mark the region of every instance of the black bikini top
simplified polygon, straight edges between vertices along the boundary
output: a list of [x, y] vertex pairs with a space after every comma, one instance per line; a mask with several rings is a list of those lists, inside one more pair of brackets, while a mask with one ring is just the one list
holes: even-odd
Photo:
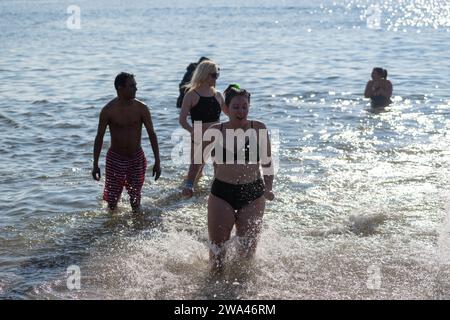
[[[249, 143], [250, 144], [248, 137], [246, 137], [245, 143], [243, 148], [245, 157], [245, 163], [248, 163], [256, 158], [253, 155], [251, 156]], [[227, 160], [227, 154], [231, 152], [230, 151], [224, 147], [222, 152], [223, 154], [223, 162], [225, 165]], [[236, 163], [238, 159], [238, 153], [235, 147], [235, 149], [233, 152], [233, 156], [229, 156], [228, 159], [234, 159], [234, 163]], [[260, 153], [259, 144], [257, 143], [256, 159], [256, 163], [260, 163]], [[220, 127], [220, 131], [223, 132], [223, 122]], [[211, 155], [213, 156], [215, 155], [214, 148]], [[253, 121], [251, 121], [251, 127], [253, 130]]]
[[220, 116], [221, 112], [221, 107], [215, 96], [207, 97], [201, 96], [196, 90], [192, 90], [199, 96], [199, 101], [195, 106], [190, 109], [190, 114], [192, 122], [196, 121], [200, 121], [204, 123], [216, 122], [219, 121]]

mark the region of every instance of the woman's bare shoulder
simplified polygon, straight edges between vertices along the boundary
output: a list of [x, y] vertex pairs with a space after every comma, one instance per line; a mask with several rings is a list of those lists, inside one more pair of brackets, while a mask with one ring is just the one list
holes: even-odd
[[208, 129], [216, 129], [220, 130], [220, 129], [223, 124], [224, 123], [216, 123], [208, 127]]
[[267, 126], [263, 122], [256, 120], [251, 120], [253, 123], [253, 128], [258, 129], [267, 129]]
[[223, 94], [219, 91], [215, 89], [215, 96], [216, 98], [221, 104], [224, 103], [225, 99], [224, 101], [224, 97]]
[[191, 88], [185, 93], [185, 97], [194, 97], [192, 96], [197, 95], [197, 92], [196, 94], [195, 89]]

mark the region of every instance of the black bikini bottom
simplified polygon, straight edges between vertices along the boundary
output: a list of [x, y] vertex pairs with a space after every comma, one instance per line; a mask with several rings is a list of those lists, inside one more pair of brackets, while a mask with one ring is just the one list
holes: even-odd
[[234, 210], [238, 210], [249, 204], [263, 195], [265, 187], [262, 179], [261, 178], [250, 183], [237, 185], [224, 182], [217, 179], [214, 180], [211, 189], [211, 194], [212, 194], [222, 199], [230, 204]]
[[381, 96], [372, 96], [371, 99], [371, 107], [374, 108], [384, 107], [388, 106], [391, 102], [392, 101], [388, 98], [380, 95]]

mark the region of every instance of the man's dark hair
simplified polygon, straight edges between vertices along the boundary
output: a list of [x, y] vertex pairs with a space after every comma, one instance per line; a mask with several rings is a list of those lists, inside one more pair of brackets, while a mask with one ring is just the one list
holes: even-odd
[[126, 84], [127, 79], [129, 79], [133, 80], [134, 78], [134, 74], [124, 72], [120, 72], [116, 77], [114, 83], [115, 89], [118, 90], [120, 85], [121, 86], [124, 87]]

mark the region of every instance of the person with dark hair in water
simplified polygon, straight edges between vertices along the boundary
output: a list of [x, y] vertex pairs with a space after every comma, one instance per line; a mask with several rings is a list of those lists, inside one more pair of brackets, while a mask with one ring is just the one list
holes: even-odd
[[224, 265], [226, 241], [230, 239], [232, 229], [236, 226], [236, 232], [239, 242], [238, 253], [241, 259], [249, 259], [253, 257], [261, 229], [266, 200], [274, 200], [272, 188], [274, 173], [271, 155], [270, 140], [265, 124], [256, 120], [248, 120], [248, 116], [250, 104], [250, 93], [243, 89], [236, 84], [232, 84], [224, 91], [225, 99], [224, 113], [229, 117], [229, 121], [213, 125], [206, 131], [205, 136], [214, 136], [214, 142], [207, 146], [206, 152], [212, 148], [211, 153], [214, 166], [214, 177], [208, 202], [208, 228], [210, 244], [210, 266], [213, 273], [221, 271]]
[[191, 80], [194, 72], [197, 66], [202, 62], [206, 60], [210, 60], [209, 58], [202, 56], [197, 63], [190, 63], [188, 67], [187, 68], [182, 80], [179, 84], [179, 95], [177, 99], [177, 103], [176, 104], [177, 108], [181, 108], [183, 100], [184, 97], [187, 90], [186, 86]]
[[130, 202], [133, 212], [140, 212], [141, 192], [145, 177], [147, 165], [146, 158], [141, 146], [142, 125], [144, 125], [148, 134], [155, 160], [152, 171], [156, 181], [161, 175], [159, 148], [149, 109], [145, 104], [135, 98], [137, 87], [133, 74], [122, 72], [115, 77], [114, 85], [118, 96], [111, 101], [100, 111], [98, 128], [94, 144], [92, 178], [100, 181], [100, 170], [98, 163], [102, 147], [104, 135], [108, 126], [111, 137], [111, 145], [106, 155], [105, 184], [103, 198], [108, 204], [109, 209], [115, 210], [123, 189], [125, 186], [130, 196]]
[[367, 84], [365, 90], [364, 96], [371, 99], [371, 108], [382, 108], [387, 106], [392, 103], [391, 99], [393, 88], [392, 84], [387, 78], [387, 70], [380, 68], [374, 68], [371, 75], [372, 79]]

